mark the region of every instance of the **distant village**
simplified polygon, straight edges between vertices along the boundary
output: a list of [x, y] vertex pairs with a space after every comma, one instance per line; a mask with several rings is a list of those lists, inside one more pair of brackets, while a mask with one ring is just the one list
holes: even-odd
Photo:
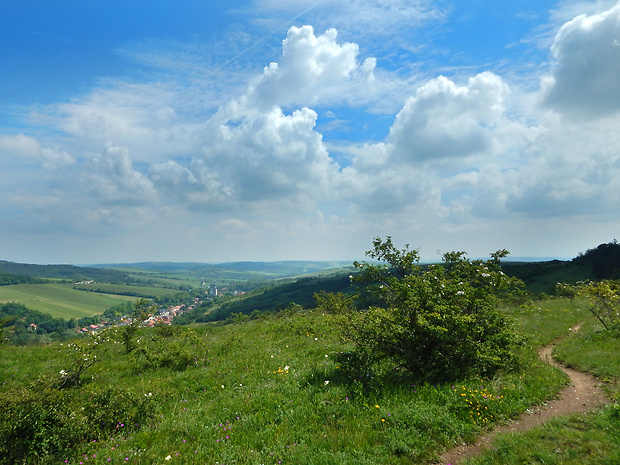
[[[203, 298], [195, 297], [192, 304], [188, 305], [176, 305], [161, 309], [156, 314], [152, 315], [143, 322], [143, 326], [148, 327], [152, 327], [158, 325], [171, 325], [174, 318], [181, 315], [186, 312], [192, 311], [198, 306], [203, 303]], [[111, 326], [123, 326], [131, 323], [131, 318], [125, 316], [120, 319], [112, 322], [107, 321], [103, 321], [98, 324], [92, 324], [81, 328], [77, 331], [80, 334], [95, 332]], [[218, 288], [216, 284], [212, 284], [204, 293], [206, 295], [204, 300], [211, 300], [215, 298], [227, 295], [234, 296], [239, 296], [245, 294], [245, 291], [229, 291], [229, 287]], [[94, 284], [94, 281], [85, 281], [75, 284]], [[36, 331], [37, 327], [32, 323], [28, 329]], [[205, 287], [204, 281], [202, 286]]]
[[[195, 304], [189, 306], [183, 305], [171, 306], [165, 309], [160, 310], [156, 315], [152, 315], [148, 319], [144, 320], [143, 325], [147, 327], [152, 327], [158, 324], [170, 325], [175, 317], [180, 315], [187, 311], [193, 310], [195, 306], [200, 304], [202, 302], [197, 298], [195, 298]], [[131, 323], [131, 319], [128, 317], [123, 317], [118, 321], [111, 322], [103, 321], [98, 324], [93, 324], [84, 327], [77, 331], [81, 334], [97, 331], [110, 326], [124, 326]]]

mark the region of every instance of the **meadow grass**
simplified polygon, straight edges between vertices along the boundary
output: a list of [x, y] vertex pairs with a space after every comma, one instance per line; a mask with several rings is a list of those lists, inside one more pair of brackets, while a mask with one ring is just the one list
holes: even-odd
[[581, 371], [586, 371], [605, 381], [611, 381], [620, 378], [620, 342], [619, 335], [608, 331], [604, 331], [598, 322], [591, 319], [574, 337], [558, 345], [554, 352], [556, 357], [566, 365]]
[[135, 297], [86, 292], [73, 289], [73, 284], [24, 284], [4, 286], [0, 286], [0, 303], [9, 302], [16, 302], [24, 305], [30, 309], [49, 314], [53, 317], [66, 319], [87, 317], [102, 313], [110, 307], [124, 302], [135, 301]]
[[[574, 321], [575, 317], [583, 317], [583, 323], [578, 333], [559, 342], [554, 348], [554, 356], [563, 363], [578, 370], [592, 373], [605, 383], [605, 389], [612, 403], [587, 414], [575, 415], [553, 419], [544, 425], [522, 434], [507, 434], [499, 435], [494, 442], [492, 450], [487, 451], [479, 457], [469, 459], [466, 463], [470, 465], [494, 465], [518, 463], [562, 465], [601, 464], [620, 463], [620, 387], [618, 383], [620, 376], [620, 341], [617, 333], [604, 331], [598, 322], [587, 312], [587, 301], [581, 300], [566, 308], [566, 314], [571, 314], [570, 319], [565, 322], [555, 322], [565, 330], [567, 321]], [[562, 301], [544, 301], [541, 309], [557, 307], [555, 312], [562, 311]], [[525, 317], [522, 324], [530, 328], [534, 320]], [[543, 324], [553, 322], [553, 317]]]
[[580, 323], [589, 321], [591, 316], [586, 298], [577, 298], [571, 303], [567, 298], [549, 298], [542, 300], [529, 301], [522, 305], [505, 309], [505, 313], [513, 319], [519, 332], [526, 337], [529, 344], [534, 348], [543, 346], [551, 343], [555, 340], [566, 337], [570, 329]]
[[[161, 296], [173, 295], [179, 292], [178, 289], [144, 285], [145, 286], [117, 284], [104, 283], [96, 283], [92, 284], [83, 284], [75, 285], [76, 289], [82, 292], [89, 291], [92, 293], [103, 293], [104, 295], [125, 294], [125, 299], [129, 298], [135, 300], [135, 297], [126, 297], [129, 296], [137, 296], [151, 298], [155, 298]], [[180, 284], [178, 281], [176, 284]]]
[[[546, 301], [533, 306], [505, 310], [517, 320], [527, 340], [522, 352], [523, 366], [519, 371], [500, 374], [491, 379], [472, 378], [441, 385], [417, 384], [414, 376], [384, 362], [369, 369], [352, 354], [350, 345], [341, 339], [333, 316], [311, 311], [285, 316], [272, 316], [239, 324], [194, 327], [207, 349], [196, 352], [193, 365], [182, 371], [165, 368], [143, 369], [131, 355], [125, 354], [122, 344], [109, 343], [83, 386], [71, 390], [76, 422], [92, 407], [92, 399], [101, 397], [106, 389], [114, 389], [135, 400], [152, 399], [151, 418], [139, 424], [125, 424], [121, 408], [114, 431], [81, 441], [78, 445], [48, 458], [28, 458], [25, 463], [97, 463], [306, 464], [390, 464], [431, 463], [444, 449], [471, 440], [493, 424], [512, 418], [531, 406], [552, 398], [567, 381], [563, 373], [540, 362], [534, 349], [555, 337], [586, 316], [565, 301]], [[70, 362], [74, 348], [58, 344], [42, 347], [2, 347], [0, 396], [9, 397], [28, 388], [29, 381], [42, 375], [53, 380]], [[145, 344], [151, 334], [143, 329], [141, 344]]]
[[480, 457], [470, 459], [465, 463], [472, 465], [537, 464], [562, 465], [574, 465], [595, 464], [606, 465], [620, 463], [620, 418], [617, 412], [608, 407], [587, 414], [559, 417], [551, 420], [543, 426], [521, 434], [501, 434], [494, 442], [494, 450], [488, 451]]

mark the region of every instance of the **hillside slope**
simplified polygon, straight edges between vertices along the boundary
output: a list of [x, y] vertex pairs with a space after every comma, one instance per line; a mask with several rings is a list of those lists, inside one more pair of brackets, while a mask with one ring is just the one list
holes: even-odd
[[59, 279], [73, 281], [94, 280], [104, 282], [118, 283], [127, 281], [127, 273], [115, 270], [81, 267], [70, 265], [43, 265], [18, 263], [0, 260], [0, 273], [6, 273], [41, 278]]
[[575, 283], [579, 281], [611, 279], [620, 279], [620, 244], [615, 241], [608, 243], [602, 244], [579, 255], [573, 259], [568, 261], [555, 260], [539, 262], [507, 262], [502, 265], [505, 273], [523, 280], [528, 290], [536, 293], [543, 292], [549, 294], [553, 292], [556, 282]]

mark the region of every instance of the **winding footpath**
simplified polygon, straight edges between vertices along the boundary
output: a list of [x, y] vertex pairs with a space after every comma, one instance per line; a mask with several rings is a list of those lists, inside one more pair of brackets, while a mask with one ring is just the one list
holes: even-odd
[[[439, 463], [444, 464], [458, 465], [467, 458], [481, 453], [485, 449], [489, 449], [495, 436], [500, 433], [522, 432], [541, 425], [551, 418], [576, 413], [584, 413], [594, 409], [609, 401], [600, 387], [601, 382], [589, 374], [577, 371], [560, 364], [553, 359], [552, 354], [554, 343], [540, 349], [539, 356], [545, 362], [562, 370], [570, 379], [570, 383], [559, 392], [559, 398], [548, 402], [508, 424], [499, 426], [490, 432], [482, 435], [475, 443], [458, 446], [441, 455]], [[580, 324], [570, 329], [570, 334], [576, 333], [582, 324]]]

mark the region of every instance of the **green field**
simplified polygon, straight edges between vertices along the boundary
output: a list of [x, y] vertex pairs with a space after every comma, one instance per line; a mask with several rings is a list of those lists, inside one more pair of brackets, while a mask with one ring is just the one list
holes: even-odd
[[0, 303], [11, 302], [16, 302], [24, 305], [30, 309], [50, 314], [54, 317], [67, 319], [80, 318], [102, 313], [112, 306], [128, 301], [136, 301], [135, 297], [88, 292], [73, 289], [73, 284], [19, 284], [21, 285], [0, 286]]
[[96, 293], [124, 295], [126, 297], [130, 297], [134, 300], [138, 297], [143, 297], [152, 298], [177, 294], [175, 293], [181, 292], [177, 289], [163, 288], [155, 286], [144, 286], [102, 283], [97, 283], [93, 284], [82, 284], [70, 285], [80, 292], [91, 293]]

